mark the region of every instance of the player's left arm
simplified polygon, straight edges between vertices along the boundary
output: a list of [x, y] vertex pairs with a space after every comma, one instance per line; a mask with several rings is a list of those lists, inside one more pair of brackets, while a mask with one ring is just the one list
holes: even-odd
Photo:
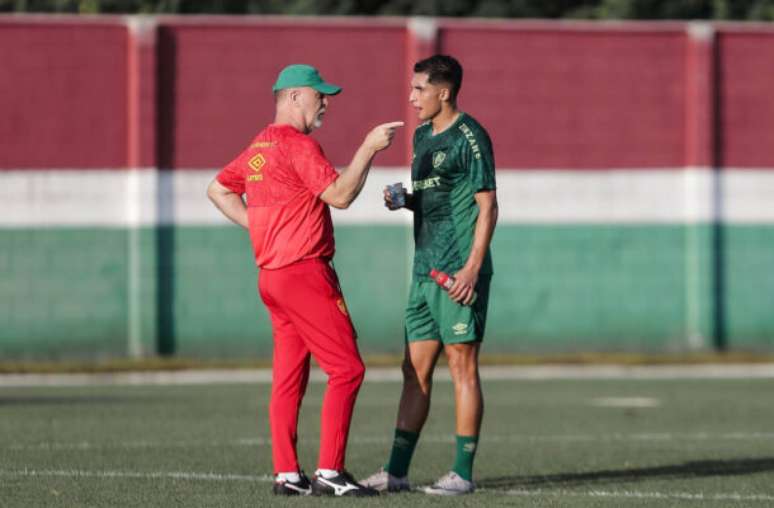
[[492, 239], [498, 215], [498, 206], [496, 194], [496, 190], [484, 190], [476, 193], [474, 197], [479, 209], [479, 214], [475, 225], [473, 243], [469, 256], [463, 268], [454, 274], [455, 282], [449, 291], [449, 296], [456, 302], [467, 305], [472, 302], [475, 286], [478, 280], [480, 270]]
[[475, 224], [472, 247], [465, 264], [459, 271], [454, 274], [455, 281], [449, 291], [449, 296], [456, 302], [468, 305], [473, 301], [474, 289], [479, 277], [479, 273], [486, 256], [497, 220], [498, 208], [496, 193], [495, 164], [491, 140], [486, 132], [482, 129], [472, 130], [468, 128], [465, 134], [466, 141], [461, 150], [462, 157], [467, 167], [469, 183], [473, 189], [475, 202], [479, 209], [479, 213]]

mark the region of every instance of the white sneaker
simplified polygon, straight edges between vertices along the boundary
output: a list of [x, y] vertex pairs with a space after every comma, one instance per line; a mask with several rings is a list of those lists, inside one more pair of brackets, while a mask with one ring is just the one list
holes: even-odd
[[471, 481], [465, 480], [456, 473], [452, 471], [437, 480], [432, 486], [425, 487], [421, 490], [427, 494], [453, 496], [471, 493], [475, 491], [475, 484]]
[[360, 482], [361, 485], [369, 487], [381, 492], [385, 491], [390, 492], [410, 491], [410, 485], [407, 476], [401, 477], [394, 476], [388, 472], [382, 467], [375, 473]]

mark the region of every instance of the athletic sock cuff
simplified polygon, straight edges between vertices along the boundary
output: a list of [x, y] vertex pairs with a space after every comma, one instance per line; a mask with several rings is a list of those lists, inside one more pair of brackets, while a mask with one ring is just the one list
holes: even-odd
[[405, 477], [408, 473], [408, 471], [415, 447], [419, 438], [419, 433], [396, 428], [395, 430], [392, 448], [390, 458], [385, 468], [389, 474], [398, 477]]
[[455, 463], [452, 470], [465, 480], [472, 481], [472, 475], [473, 463], [476, 453], [479, 436], [464, 436], [456, 435], [456, 456]]

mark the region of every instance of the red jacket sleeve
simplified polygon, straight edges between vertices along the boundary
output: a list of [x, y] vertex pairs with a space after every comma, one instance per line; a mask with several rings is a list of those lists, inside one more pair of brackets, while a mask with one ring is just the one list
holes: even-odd
[[243, 166], [241, 163], [241, 155], [239, 156], [221, 170], [216, 177], [218, 182], [235, 193], [241, 195], [245, 193], [245, 178]]

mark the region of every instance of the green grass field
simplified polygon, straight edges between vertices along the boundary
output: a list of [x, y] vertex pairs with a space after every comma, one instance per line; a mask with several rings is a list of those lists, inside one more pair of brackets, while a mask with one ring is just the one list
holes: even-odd
[[[475, 473], [479, 492], [460, 498], [437, 498], [418, 493], [383, 496], [377, 499], [277, 499], [270, 494], [271, 465], [266, 408], [269, 386], [265, 384], [222, 384], [173, 386], [3, 387], [0, 380], [0, 507], [85, 506], [191, 507], [328, 506], [528, 506], [532, 507], [703, 506], [774, 506], [774, 380], [529, 380], [485, 381], [486, 413]], [[348, 468], [358, 477], [371, 473], [386, 460], [400, 385], [396, 382], [366, 382], [358, 401], [348, 454]], [[432, 413], [417, 449], [412, 472], [413, 484], [427, 484], [450, 468], [453, 458], [453, 402], [450, 382], [436, 382]], [[299, 454], [308, 473], [315, 469], [319, 411], [324, 384], [313, 382], [305, 401], [300, 430]]]

